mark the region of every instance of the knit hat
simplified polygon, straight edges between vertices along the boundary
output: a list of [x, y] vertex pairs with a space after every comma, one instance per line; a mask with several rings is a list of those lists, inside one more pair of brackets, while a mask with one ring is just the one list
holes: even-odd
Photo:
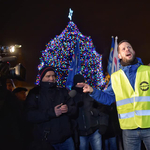
[[[55, 74], [55, 71], [52, 67], [48, 66], [46, 66], [42, 68], [39, 72], [40, 76], [40, 80], [42, 80], [42, 79], [48, 71], [53, 71]], [[56, 77], [56, 74], [55, 75]]]
[[85, 82], [84, 76], [83, 76], [80, 74], [76, 74], [74, 77], [73, 82], [74, 86], [78, 83]]

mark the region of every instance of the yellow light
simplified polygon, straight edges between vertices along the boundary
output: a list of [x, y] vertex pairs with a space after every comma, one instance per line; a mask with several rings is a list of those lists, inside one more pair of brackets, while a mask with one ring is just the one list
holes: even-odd
[[22, 47], [22, 45], [17, 45], [16, 43], [15, 47], [18, 48]]

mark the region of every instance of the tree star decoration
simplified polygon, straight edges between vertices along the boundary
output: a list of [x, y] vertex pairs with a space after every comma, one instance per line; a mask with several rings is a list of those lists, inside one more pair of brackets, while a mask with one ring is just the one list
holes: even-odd
[[72, 11], [70, 7], [69, 12], [68, 18], [70, 19], [71, 22], [72, 18], [73, 10]]

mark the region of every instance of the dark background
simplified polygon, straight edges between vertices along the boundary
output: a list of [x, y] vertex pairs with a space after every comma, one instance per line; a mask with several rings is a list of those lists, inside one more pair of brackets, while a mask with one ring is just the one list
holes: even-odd
[[56, 1], [48, 0], [39, 1], [31, 0], [0, 0], [0, 45], [6, 46], [10, 46], [12, 44], [21, 44], [22, 47], [17, 54], [17, 60], [10, 65], [20, 62], [26, 67], [27, 73], [26, 79], [26, 83], [33, 85], [35, 81], [37, 73], [37, 67], [40, 62], [39, 57], [41, 57], [41, 51], [45, 49], [45, 44], [46, 44], [57, 35], [61, 34], [67, 25], [69, 21], [68, 17], [69, 9], [70, 7], [73, 11], [73, 22], [75, 23], [82, 34], [87, 36], [91, 36], [92, 39], [97, 52], [103, 55], [103, 68], [104, 72], [106, 71], [107, 63], [111, 46], [111, 36], [118, 36], [118, 42], [124, 39], [129, 40], [135, 50], [138, 57], [141, 57], [144, 64], [148, 64], [150, 61], [150, 49], [149, 51], [150, 43], [150, 2], [140, 1], [135, 1], [121, 0], [115, 1], [109, 0], [100, 0], [96, 1], [92, 0], [79, 0], [81, 1], [73, 0], [68, 1], [62, 0]]

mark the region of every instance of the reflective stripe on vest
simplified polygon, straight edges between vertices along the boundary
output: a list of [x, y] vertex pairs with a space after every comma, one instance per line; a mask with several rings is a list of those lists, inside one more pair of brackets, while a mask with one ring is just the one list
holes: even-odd
[[131, 118], [134, 117], [135, 114], [140, 116], [145, 115], [143, 116], [150, 115], [150, 110], [138, 110], [140, 111], [131, 112], [123, 114], [120, 114], [118, 115], [119, 119]]
[[116, 99], [117, 108], [120, 125], [121, 128], [124, 129], [134, 129], [139, 127], [142, 128], [146, 128], [150, 127], [150, 67], [148, 66], [141, 65], [138, 69], [136, 74], [135, 87], [135, 92], [133, 89], [128, 79], [125, 74], [122, 70], [120, 70], [112, 74], [111, 79], [112, 83], [112, 87], [114, 91]]
[[[117, 106], [126, 105], [124, 104], [133, 103], [134, 101], [134, 99], [132, 98], [127, 98], [129, 99], [124, 99], [116, 102], [117, 104]], [[135, 102], [139, 102], [149, 101], [150, 103], [150, 96], [145, 96], [143, 97], [135, 97]]]

